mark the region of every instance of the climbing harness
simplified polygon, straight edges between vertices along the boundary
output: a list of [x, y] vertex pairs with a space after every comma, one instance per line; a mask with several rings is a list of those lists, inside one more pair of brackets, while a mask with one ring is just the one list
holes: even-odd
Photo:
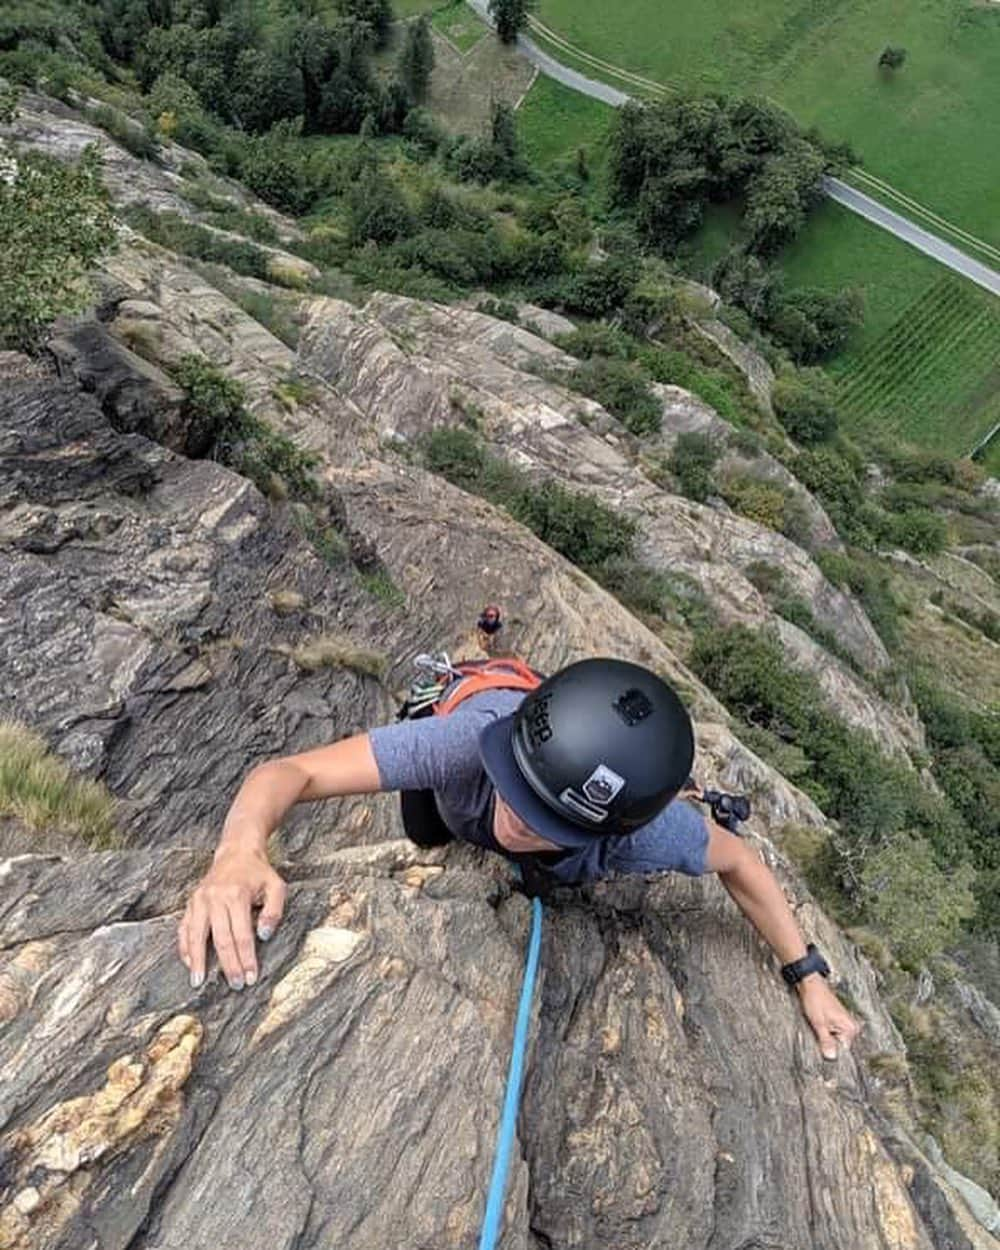
[[478, 1250], [494, 1250], [501, 1230], [504, 1201], [518, 1113], [529, 1024], [540, 955], [543, 909], [540, 899], [533, 897], [532, 902], [532, 922], [503, 1105], [498, 1129], [493, 1165]]
[[486, 690], [503, 689], [531, 691], [541, 684], [543, 676], [520, 659], [513, 657], [452, 662], [446, 652], [434, 654], [421, 654], [413, 661], [418, 673], [396, 719], [418, 719], [431, 714], [441, 716], [448, 715], [469, 698]]

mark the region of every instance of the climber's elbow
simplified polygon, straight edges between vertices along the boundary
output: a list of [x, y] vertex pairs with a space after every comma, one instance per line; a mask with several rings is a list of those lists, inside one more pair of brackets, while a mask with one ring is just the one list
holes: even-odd
[[715, 873], [723, 877], [735, 878], [753, 866], [759, 866], [760, 862], [749, 845], [745, 841], [709, 820], [709, 839], [706, 854], [706, 872]]

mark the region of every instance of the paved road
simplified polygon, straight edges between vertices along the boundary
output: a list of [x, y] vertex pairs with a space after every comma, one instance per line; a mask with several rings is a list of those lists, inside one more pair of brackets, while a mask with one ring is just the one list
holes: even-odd
[[[906, 217], [885, 207], [881, 203], [837, 179], [829, 178], [824, 180], [825, 193], [833, 200], [889, 232], [995, 295], [1000, 296], [1000, 273], [973, 259], [959, 249], [916, 225]], [[572, 89], [616, 107], [620, 107], [633, 97], [601, 81], [593, 79], [563, 64], [545, 52], [530, 37], [518, 35], [517, 45], [522, 54], [542, 72]], [[489, 24], [488, 0], [467, 0], [471, 7]]]
[[863, 193], [837, 179], [825, 178], [823, 187], [830, 198], [892, 233], [904, 241], [956, 271], [995, 295], [1000, 296], [1000, 273], [973, 259], [965, 253]]

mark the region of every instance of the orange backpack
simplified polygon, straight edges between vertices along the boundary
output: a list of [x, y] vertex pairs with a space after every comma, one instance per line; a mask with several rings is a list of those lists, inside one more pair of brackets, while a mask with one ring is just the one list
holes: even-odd
[[[412, 685], [407, 699], [399, 709], [397, 719], [419, 719], [432, 715], [447, 716], [476, 694], [492, 689], [533, 690], [544, 680], [543, 676], [516, 657], [460, 661], [453, 666], [446, 655], [436, 656], [418, 656], [416, 664], [421, 675]], [[443, 845], [453, 840], [453, 835], [444, 824], [432, 790], [402, 790], [400, 794], [401, 815], [405, 832], [411, 841], [424, 848]]]
[[417, 661], [418, 669], [434, 674], [432, 678], [423, 682], [418, 679], [411, 688], [409, 696], [399, 710], [398, 719], [418, 719], [428, 715], [447, 716], [470, 698], [486, 690], [503, 689], [530, 691], [536, 689], [545, 678], [518, 657], [509, 657], [459, 661], [453, 665], [444, 654], [440, 657], [420, 656]]

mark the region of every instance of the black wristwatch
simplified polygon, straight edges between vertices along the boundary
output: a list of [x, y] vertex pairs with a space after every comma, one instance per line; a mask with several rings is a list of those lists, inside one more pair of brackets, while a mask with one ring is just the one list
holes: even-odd
[[788, 985], [794, 986], [809, 974], [816, 973], [825, 978], [830, 975], [831, 969], [815, 945], [810, 943], [807, 947], [807, 953], [805, 957], [782, 966], [781, 971], [782, 976]]

